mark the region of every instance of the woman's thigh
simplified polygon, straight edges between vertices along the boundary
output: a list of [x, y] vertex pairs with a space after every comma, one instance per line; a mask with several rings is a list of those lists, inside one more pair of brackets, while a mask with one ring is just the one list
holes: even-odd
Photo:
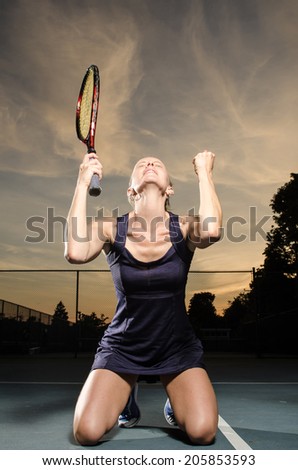
[[84, 445], [93, 445], [97, 443], [103, 435], [111, 429], [116, 423], [119, 415], [124, 408], [127, 402], [132, 388], [137, 380], [137, 376], [125, 374], [118, 374], [109, 370], [101, 369], [91, 371], [82, 389], [77, 402], [74, 415], [74, 435], [78, 442]]
[[166, 376], [160, 377], [169, 397], [174, 413], [176, 421], [180, 428], [186, 432], [193, 443], [202, 444], [208, 444], [213, 442], [217, 430], [218, 420], [218, 411], [217, 402], [213, 387], [206, 371], [202, 368], [193, 368], [176, 375]]

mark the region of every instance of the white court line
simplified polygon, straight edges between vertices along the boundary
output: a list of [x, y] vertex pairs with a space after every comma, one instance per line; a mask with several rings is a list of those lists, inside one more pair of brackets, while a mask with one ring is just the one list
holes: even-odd
[[241, 438], [225, 420], [220, 416], [219, 417], [219, 424], [218, 426], [220, 430], [236, 450], [252, 450], [252, 448]]

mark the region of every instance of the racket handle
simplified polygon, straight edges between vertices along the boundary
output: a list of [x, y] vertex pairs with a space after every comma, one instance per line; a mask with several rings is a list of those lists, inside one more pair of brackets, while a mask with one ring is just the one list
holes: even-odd
[[93, 174], [90, 184], [89, 189], [89, 195], [91, 196], [95, 196], [95, 197], [100, 195], [102, 190], [100, 185], [100, 181], [98, 176], [97, 174]]
[[[100, 195], [102, 190], [100, 185], [100, 181], [98, 176], [97, 174], [93, 174], [89, 187], [89, 195], [92, 196], [96, 197]], [[96, 153], [95, 148], [94, 150], [93, 146], [89, 146], [91, 147], [88, 147], [88, 153], [92, 153], [92, 152]]]

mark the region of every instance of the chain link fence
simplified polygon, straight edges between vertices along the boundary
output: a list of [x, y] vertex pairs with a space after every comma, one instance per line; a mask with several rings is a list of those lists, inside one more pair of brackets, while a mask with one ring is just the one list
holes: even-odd
[[[117, 304], [110, 270], [0, 270], [0, 314], [0, 353], [25, 353], [33, 354], [45, 352], [55, 352], [71, 351], [77, 354], [81, 352], [94, 352], [98, 341], [113, 316]], [[289, 354], [298, 353], [297, 341], [298, 329], [298, 308], [272, 310], [272, 301], [276, 303], [277, 288], [275, 284], [275, 293], [260, 283], [255, 291], [256, 299], [251, 305], [250, 317], [236, 327], [223, 323], [214, 327], [202, 327], [199, 334], [206, 351], [247, 352], [259, 355], [267, 353]], [[217, 315], [222, 315], [224, 311], [240, 293], [250, 292], [250, 285], [254, 277], [255, 269], [243, 271], [190, 271], [188, 281], [185, 301], [187, 309], [194, 294], [200, 292], [212, 292], [215, 296], [215, 306]], [[68, 321], [63, 321], [53, 317], [57, 304], [62, 301], [68, 313]], [[105, 319], [105, 323], [95, 327], [83, 320], [91, 316]], [[295, 296], [296, 281], [289, 295]], [[280, 305], [288, 305], [289, 303], [280, 301]]]

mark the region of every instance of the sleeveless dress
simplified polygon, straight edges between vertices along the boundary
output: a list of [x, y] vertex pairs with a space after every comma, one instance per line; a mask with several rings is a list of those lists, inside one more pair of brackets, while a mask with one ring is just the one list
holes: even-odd
[[126, 373], [140, 375], [162, 375], [179, 373], [187, 369], [195, 367], [204, 367], [202, 345], [200, 340], [196, 337], [186, 312], [185, 303], [185, 289], [188, 273], [193, 255], [187, 246], [180, 229], [178, 216], [170, 213], [169, 228], [172, 245], [168, 251], [158, 260], [150, 262], [143, 262], [137, 259], [126, 249], [125, 244], [128, 225], [128, 214], [117, 218], [117, 230], [115, 240], [107, 257], [112, 275], [118, 301], [115, 314], [98, 346], [93, 363], [92, 369], [107, 369], [119, 373]]

